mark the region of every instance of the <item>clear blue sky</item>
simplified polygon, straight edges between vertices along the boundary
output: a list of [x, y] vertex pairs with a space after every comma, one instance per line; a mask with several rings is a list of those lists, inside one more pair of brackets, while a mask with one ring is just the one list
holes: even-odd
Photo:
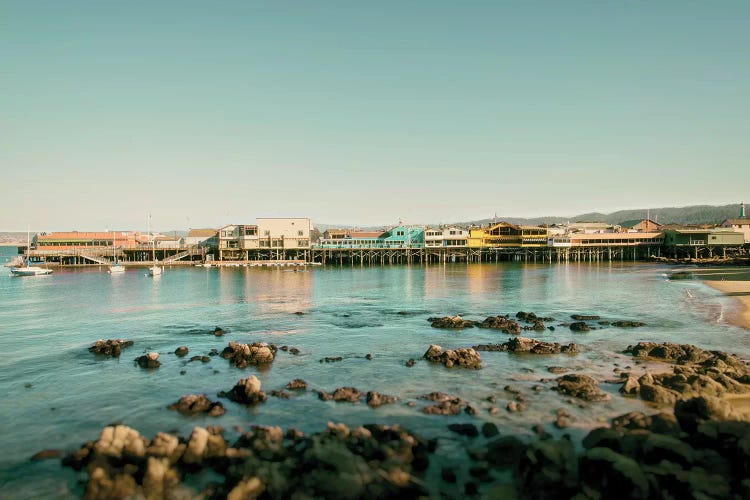
[[143, 227], [150, 211], [157, 229], [215, 226], [270, 215], [309, 216], [319, 222], [369, 225], [396, 222], [441, 222], [500, 216], [570, 215], [595, 210], [750, 201], [750, 4], [747, 0], [427, 1], [120, 1], [0, 0], [0, 229], [91, 229]]

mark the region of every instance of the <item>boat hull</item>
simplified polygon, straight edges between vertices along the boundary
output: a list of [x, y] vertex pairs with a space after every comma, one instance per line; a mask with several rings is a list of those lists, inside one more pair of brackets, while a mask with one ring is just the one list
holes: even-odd
[[23, 277], [28, 276], [35, 276], [52, 274], [52, 270], [44, 268], [35, 267], [31, 267], [13, 268], [12, 267], [11, 272], [14, 276], [19, 276]]

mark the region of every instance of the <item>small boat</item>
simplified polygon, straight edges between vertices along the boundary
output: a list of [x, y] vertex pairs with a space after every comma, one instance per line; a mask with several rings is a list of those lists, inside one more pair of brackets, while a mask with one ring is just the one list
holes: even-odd
[[30, 266], [30, 259], [29, 255], [30, 251], [30, 230], [27, 234], [27, 244], [26, 267], [17, 267], [11, 268], [12, 275], [17, 276], [25, 277], [26, 276], [32, 276], [47, 275], [52, 274], [53, 271], [51, 269], [34, 266]]
[[120, 265], [117, 260], [116, 249], [116, 233], [117, 232], [113, 231], [113, 259], [114, 265], [110, 266], [108, 270], [109, 274], [120, 274], [125, 272], [125, 266]]
[[148, 232], [151, 237], [152, 243], [152, 259], [155, 264], [148, 269], [148, 276], [158, 276], [162, 275], [163, 271], [163, 267], [161, 267], [156, 265], [158, 261], [156, 260], [155, 247], [155, 238], [151, 236], [150, 231], [150, 226], [151, 214], [149, 214], [148, 225]]

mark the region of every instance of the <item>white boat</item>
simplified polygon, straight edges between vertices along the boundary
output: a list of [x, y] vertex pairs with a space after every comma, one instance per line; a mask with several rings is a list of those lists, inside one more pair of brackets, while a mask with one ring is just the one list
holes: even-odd
[[155, 238], [151, 236], [150, 229], [150, 220], [151, 216], [149, 213], [148, 226], [148, 233], [151, 238], [152, 242], [152, 261], [155, 264], [148, 269], [148, 276], [160, 276], [163, 272], [163, 268], [157, 265], [155, 250]]
[[17, 276], [32, 276], [47, 275], [52, 274], [53, 271], [51, 269], [34, 266], [30, 266], [30, 256], [29, 258], [30, 250], [30, 230], [27, 233], [27, 244], [26, 267], [17, 267], [11, 268], [12, 275]]
[[125, 272], [125, 266], [120, 265], [117, 260], [116, 251], [116, 233], [117, 232], [113, 231], [113, 257], [114, 265], [110, 266], [108, 270], [109, 274], [120, 274]]

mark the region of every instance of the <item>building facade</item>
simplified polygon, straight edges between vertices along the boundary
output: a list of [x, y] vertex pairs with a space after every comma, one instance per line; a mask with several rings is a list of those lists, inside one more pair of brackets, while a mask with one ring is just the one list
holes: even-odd
[[429, 248], [442, 247], [464, 247], [468, 246], [469, 230], [457, 227], [440, 227], [438, 228], [425, 228], [424, 235], [425, 247]]

